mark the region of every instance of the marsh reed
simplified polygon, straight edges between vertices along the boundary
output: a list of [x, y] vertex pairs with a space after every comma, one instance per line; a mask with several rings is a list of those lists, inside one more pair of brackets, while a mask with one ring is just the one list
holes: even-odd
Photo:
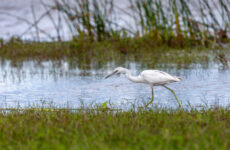
[[113, 29], [111, 25], [113, 20], [111, 18], [113, 11], [113, 1], [107, 0], [75, 0], [71, 1], [67, 0], [61, 0], [56, 2], [57, 9], [64, 13], [69, 21], [70, 25], [70, 28], [72, 32], [79, 35], [79, 36], [83, 36], [85, 35], [95, 40], [101, 41], [102, 40], [108, 37], [112, 34], [113, 30]]
[[[183, 45], [186, 41], [202, 43], [203, 45], [208, 44], [214, 44], [218, 41], [222, 41], [228, 38], [227, 33], [230, 27], [230, 9], [229, 11], [230, 4], [230, 0], [222, 0], [218, 1], [214, 0], [209, 1], [207, 0], [200, 0], [195, 2], [190, 0], [163, 0], [165, 1], [157, 0], [128, 0], [128, 10], [120, 10], [113, 0], [101, 0], [103, 1], [95, 0], [61, 0], [56, 2], [58, 10], [62, 12], [69, 22], [72, 33], [76, 36], [79, 37], [87, 35], [90, 39], [101, 41], [115, 36], [121, 38], [124, 36], [137, 37], [141, 37], [146, 36], [151, 39], [156, 38], [160, 43], [176, 44]], [[134, 23], [135, 21], [136, 30], [130, 33], [128, 27], [133, 25], [128, 24], [123, 26], [118, 23], [121, 21], [116, 18], [118, 10], [120, 15], [131, 17], [133, 21], [128, 23]]]
[[[204, 46], [209, 45], [215, 46], [217, 42], [220, 46], [222, 42], [229, 42], [230, 24], [230, 0], [199, 0], [195, 1], [191, 0], [129, 0], [125, 1], [105, 0], [53, 0], [53, 5], [47, 4], [41, 0], [41, 6], [45, 8], [46, 11], [39, 17], [31, 6], [33, 17], [33, 22], [6, 12], [1, 12], [4, 14], [27, 23], [29, 26], [25, 33], [33, 29], [36, 31], [37, 38], [33, 39], [40, 41], [39, 34], [43, 34], [47, 36], [47, 39], [62, 41], [65, 38], [61, 37], [63, 32], [61, 27], [63, 23], [68, 25], [71, 36], [75, 40], [85, 41], [87, 39], [88, 44], [93, 41], [118, 40], [136, 39], [140, 41], [140, 38], [147, 39], [150, 43], [153, 41], [161, 45], [176, 45], [183, 46], [187, 44], [191, 45], [195, 44]], [[39, 26], [39, 22], [46, 16], [50, 19], [56, 32], [57, 38], [52, 37], [49, 33], [43, 30]], [[55, 12], [54, 11], [58, 13], [58, 18], [54, 18], [51, 12]], [[121, 45], [124, 43], [128, 43], [130, 41], [122, 41]]]

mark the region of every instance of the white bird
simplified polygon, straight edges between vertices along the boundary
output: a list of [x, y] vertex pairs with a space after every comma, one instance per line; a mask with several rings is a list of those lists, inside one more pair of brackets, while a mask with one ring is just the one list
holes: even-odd
[[121, 67], [117, 67], [119, 68], [113, 69], [115, 70], [104, 78], [106, 79], [113, 75], [122, 73], [131, 81], [137, 83], [142, 83], [149, 84], [152, 90], [152, 98], [146, 105], [146, 107], [153, 102], [154, 97], [154, 93], [153, 90], [154, 86], [160, 86], [164, 87], [170, 91], [172, 92], [176, 99], [179, 105], [180, 108], [181, 106], [181, 104], [176, 95], [174, 91], [165, 85], [169, 83], [176, 82], [182, 81], [181, 80], [181, 78], [176, 76], [173, 76], [165, 72], [157, 70], [145, 70], [142, 72], [141, 72], [139, 76], [132, 76], [129, 70], [125, 68]]

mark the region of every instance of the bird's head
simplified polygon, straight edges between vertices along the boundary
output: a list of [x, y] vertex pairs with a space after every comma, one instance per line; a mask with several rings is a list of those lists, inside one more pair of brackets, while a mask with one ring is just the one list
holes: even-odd
[[116, 68], [115, 68], [113, 72], [107, 75], [105, 78], [106, 79], [113, 75], [118, 74], [126, 73], [127, 69], [122, 67], [118, 67]]

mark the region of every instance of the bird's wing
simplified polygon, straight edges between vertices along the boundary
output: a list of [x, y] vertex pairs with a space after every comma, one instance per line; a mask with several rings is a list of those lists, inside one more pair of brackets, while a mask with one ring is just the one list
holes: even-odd
[[180, 81], [181, 80], [177, 77], [171, 75], [165, 72], [157, 70], [147, 70], [143, 71], [140, 75], [147, 83], [155, 85], [160, 85], [169, 83], [174, 82]]

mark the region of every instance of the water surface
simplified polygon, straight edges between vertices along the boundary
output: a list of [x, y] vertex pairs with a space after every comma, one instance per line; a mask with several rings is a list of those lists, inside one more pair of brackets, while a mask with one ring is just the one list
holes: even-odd
[[[130, 69], [133, 75], [138, 75], [141, 71], [149, 68], [142, 63], [129, 60], [124, 61], [123, 63], [117, 64], [113, 62], [109, 62], [103, 65], [98, 65], [87, 67], [89, 69], [80, 69], [76, 64], [75, 67], [70, 67], [70, 63], [65, 60], [53, 61], [44, 61], [40, 62], [36, 61], [24, 61], [20, 63], [16, 63], [8, 60], [2, 60], [0, 67], [0, 95], [1, 107], [17, 107], [19, 104], [22, 108], [32, 104], [40, 103], [41, 101], [52, 102], [56, 105], [63, 106], [68, 104], [72, 107], [78, 107], [81, 103], [90, 104], [102, 103], [106, 101], [109, 101], [119, 107], [127, 106], [133, 103], [147, 102], [151, 97], [151, 90], [149, 85], [133, 83], [126, 79], [124, 75], [104, 79], [104, 76], [112, 71], [116, 67], [119, 65]], [[167, 85], [171, 88], [174, 89], [183, 105], [187, 105], [189, 104], [193, 106], [204, 105], [220, 105], [225, 106], [229, 105], [230, 95], [230, 69], [224, 69], [220, 64], [213, 62], [209, 62], [205, 65], [197, 64], [190, 64], [185, 67], [175, 68], [176, 64], [162, 64], [156, 65], [155, 69], [163, 70], [173, 75], [181, 76], [184, 79], [180, 82], [174, 83]], [[161, 87], [155, 87], [155, 96], [154, 103], [161, 105], [172, 107], [176, 107], [177, 103], [172, 94], [168, 90]], [[82, 64], [87, 66], [88, 64]]]

